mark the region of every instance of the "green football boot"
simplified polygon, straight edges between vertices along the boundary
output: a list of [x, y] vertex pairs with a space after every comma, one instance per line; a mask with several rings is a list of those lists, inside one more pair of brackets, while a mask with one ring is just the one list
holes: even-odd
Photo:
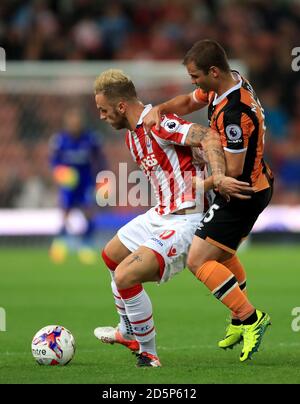
[[251, 358], [254, 353], [257, 352], [262, 340], [262, 338], [268, 326], [271, 325], [270, 316], [266, 313], [256, 310], [256, 313], [258, 318], [256, 322], [250, 325], [242, 325], [243, 331], [242, 338], [243, 336], [244, 344], [242, 351], [240, 355], [240, 361], [243, 362]]
[[226, 334], [223, 340], [222, 340], [218, 342], [218, 346], [223, 349], [231, 349], [236, 345], [240, 343], [242, 339], [243, 327], [242, 325], [235, 325], [229, 324], [226, 330]]

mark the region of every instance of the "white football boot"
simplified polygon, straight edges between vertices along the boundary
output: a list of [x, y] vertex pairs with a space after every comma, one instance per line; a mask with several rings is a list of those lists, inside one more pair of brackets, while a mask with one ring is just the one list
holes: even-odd
[[100, 340], [101, 342], [111, 344], [117, 343], [123, 345], [132, 351], [135, 352], [139, 351], [139, 342], [135, 340], [134, 336], [131, 336], [127, 334], [124, 337], [119, 330], [118, 326], [116, 327], [98, 327], [94, 330], [94, 334], [96, 338]]

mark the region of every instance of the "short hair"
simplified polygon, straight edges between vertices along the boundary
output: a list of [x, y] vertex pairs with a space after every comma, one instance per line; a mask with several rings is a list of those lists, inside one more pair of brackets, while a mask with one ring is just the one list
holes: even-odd
[[205, 39], [206, 40], [201, 40], [195, 43], [192, 47], [186, 54], [182, 63], [186, 66], [189, 62], [194, 62], [198, 69], [204, 71], [205, 74], [208, 74], [210, 67], [214, 66], [217, 67], [225, 72], [229, 72], [230, 68], [225, 50], [223, 48], [219, 43], [213, 40]]
[[135, 87], [129, 76], [125, 75], [122, 70], [116, 69], [108, 69], [100, 74], [96, 79], [94, 83], [94, 91], [95, 95], [102, 93], [111, 101], [125, 100], [129, 101], [137, 98], [137, 95]]

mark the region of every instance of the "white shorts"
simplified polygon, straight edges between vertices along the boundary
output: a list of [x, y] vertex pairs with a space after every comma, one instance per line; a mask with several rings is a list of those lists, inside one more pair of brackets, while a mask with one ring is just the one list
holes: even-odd
[[166, 282], [176, 274], [180, 272], [185, 268], [187, 255], [195, 232], [200, 222], [204, 215], [200, 213], [181, 215], [171, 214], [160, 216], [153, 207], [144, 214], [138, 216], [121, 228], [117, 234], [121, 242], [132, 252], [136, 250], [141, 246], [145, 246], [155, 251], [161, 255], [164, 260], [165, 264], [164, 270], [161, 279], [159, 283]]

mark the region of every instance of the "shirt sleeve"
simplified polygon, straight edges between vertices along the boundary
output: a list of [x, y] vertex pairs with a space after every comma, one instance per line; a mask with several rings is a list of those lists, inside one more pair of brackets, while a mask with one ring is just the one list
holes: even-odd
[[252, 120], [248, 115], [237, 110], [222, 113], [218, 119], [217, 125], [221, 138], [222, 145], [225, 150], [232, 153], [240, 153], [246, 151], [248, 146], [249, 139], [255, 128], [254, 124]]
[[190, 128], [194, 124], [181, 118], [173, 114], [169, 114], [162, 117], [162, 120], [160, 125], [160, 129], [158, 132], [153, 125], [152, 131], [153, 134], [162, 139], [168, 143], [185, 145], [185, 141]]
[[195, 102], [200, 103], [206, 103], [206, 105], [209, 101], [209, 93], [203, 91], [202, 89], [198, 88], [193, 92], [193, 98]]

